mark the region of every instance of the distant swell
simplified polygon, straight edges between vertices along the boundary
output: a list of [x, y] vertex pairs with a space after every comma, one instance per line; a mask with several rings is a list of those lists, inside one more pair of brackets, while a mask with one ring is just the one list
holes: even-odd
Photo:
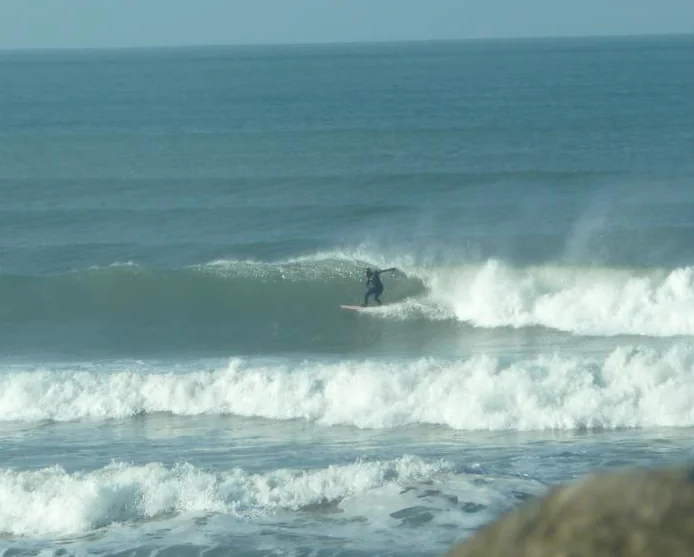
[[694, 348], [678, 343], [665, 352], [639, 347], [619, 347], [603, 359], [549, 354], [510, 362], [484, 355], [458, 361], [447, 361], [430, 358], [388, 363], [366, 360], [331, 363], [278, 361], [274, 363], [235, 359], [226, 368], [205, 370], [156, 371], [143, 365], [124, 370], [87, 369], [77, 370], [5, 370], [0, 376], [0, 421], [34, 422], [43, 420], [120, 419], [137, 415], [163, 412], [181, 415], [231, 415], [279, 420], [305, 420], [325, 425], [341, 425], [380, 429], [415, 424], [437, 424], [460, 430], [531, 430], [670, 426], [685, 427], [694, 426]]

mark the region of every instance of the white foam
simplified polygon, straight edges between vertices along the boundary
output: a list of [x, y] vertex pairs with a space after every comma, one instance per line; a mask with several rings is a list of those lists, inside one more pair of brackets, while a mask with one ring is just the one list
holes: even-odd
[[180, 513], [219, 513], [254, 514], [271, 512], [278, 509], [294, 510], [314, 504], [333, 503], [386, 486], [406, 482], [430, 479], [451, 469], [446, 462], [427, 462], [417, 457], [405, 456], [391, 461], [359, 461], [351, 464], [314, 470], [281, 469], [262, 474], [252, 474], [238, 468], [222, 472], [207, 471], [188, 464], [167, 467], [157, 462], [138, 466], [118, 462], [94, 471], [69, 473], [59, 466], [30, 471], [0, 470], [0, 532], [23, 536], [55, 536], [74, 535], [118, 523], [155, 519]]
[[354, 277], [354, 266], [341, 259], [299, 258], [274, 262], [267, 262], [252, 260], [218, 259], [204, 264], [191, 266], [193, 269], [203, 273], [219, 276], [234, 277], [251, 277], [263, 280], [327, 280]]
[[371, 266], [384, 268], [394, 266], [405, 272], [416, 271], [423, 268], [414, 256], [405, 254], [389, 257], [365, 245], [355, 247], [315, 252], [288, 258], [271, 261], [264, 261], [249, 259], [217, 259], [201, 265], [194, 266], [195, 269], [237, 272], [242, 272], [246, 269], [286, 270], [299, 269], [306, 273], [332, 270], [351, 276], [357, 268], [361, 274], [364, 266]]
[[689, 267], [665, 271], [644, 271], [597, 268], [593, 269], [549, 266], [517, 269], [495, 261], [490, 261], [481, 266], [470, 266], [432, 272], [422, 276], [429, 290], [428, 301], [445, 309], [441, 314], [482, 327], [515, 327], [542, 326], [584, 335], [610, 336], [617, 335], [646, 335], [656, 337], [686, 335], [694, 335], [694, 268]]
[[439, 424], [462, 430], [524, 430], [669, 426], [686, 427], [694, 425], [694, 351], [689, 344], [680, 343], [663, 352], [648, 348], [620, 347], [604, 358], [547, 353], [533, 358], [510, 361], [483, 355], [456, 361], [429, 359], [384, 363], [379, 361], [291, 362], [265, 363], [234, 358], [226, 368], [196, 371], [161, 372], [145, 366], [128, 370], [66, 370], [6, 371], [0, 375], [0, 420], [25, 421], [123, 418], [144, 413], [168, 412], [179, 415], [226, 414], [282, 420], [301, 419], [327, 425], [343, 424], [364, 428], [390, 428], [410, 424]]
[[[93, 271], [97, 270], [101, 270], [113, 268], [140, 268], [140, 265], [132, 261], [115, 261], [105, 266], [101, 265], [92, 265], [87, 268]], [[79, 269], [74, 269], [73, 272], [79, 272]]]

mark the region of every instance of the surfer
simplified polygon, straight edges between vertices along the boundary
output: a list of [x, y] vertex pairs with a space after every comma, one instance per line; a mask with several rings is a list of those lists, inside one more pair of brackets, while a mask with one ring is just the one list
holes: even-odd
[[369, 297], [373, 295], [375, 301], [381, 306], [381, 302], [379, 298], [383, 291], [384, 287], [380, 277], [380, 273], [395, 271], [395, 268], [390, 268], [382, 270], [373, 270], [370, 268], [366, 268], [366, 285], [367, 289], [362, 307], [367, 307]]

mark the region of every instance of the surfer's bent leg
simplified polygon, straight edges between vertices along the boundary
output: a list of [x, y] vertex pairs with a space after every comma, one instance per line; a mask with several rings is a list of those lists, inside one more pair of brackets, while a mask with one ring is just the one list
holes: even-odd
[[363, 307], [368, 305], [368, 299], [371, 295], [375, 295], [375, 299], [378, 301], [377, 297], [381, 293], [374, 288], [372, 287], [367, 290], [364, 299]]

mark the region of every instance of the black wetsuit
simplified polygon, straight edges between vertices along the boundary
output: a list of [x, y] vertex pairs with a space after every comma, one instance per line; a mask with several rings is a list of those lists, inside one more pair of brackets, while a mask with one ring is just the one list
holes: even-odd
[[373, 294], [375, 301], [379, 304], [381, 304], [379, 297], [383, 291], [384, 287], [382, 282], [380, 278], [380, 271], [373, 271], [371, 275], [368, 277], [366, 285], [367, 289], [364, 300], [364, 305], [368, 305], [368, 298]]

